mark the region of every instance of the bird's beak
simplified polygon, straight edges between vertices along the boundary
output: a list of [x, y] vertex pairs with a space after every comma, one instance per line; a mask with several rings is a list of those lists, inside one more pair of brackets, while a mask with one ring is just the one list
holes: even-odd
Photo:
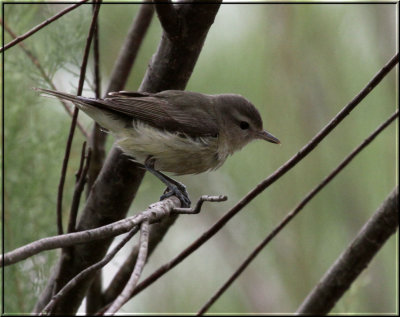
[[264, 130], [258, 133], [258, 138], [272, 143], [279, 144], [281, 144], [280, 143], [279, 139], [278, 139], [274, 136], [268, 132]]

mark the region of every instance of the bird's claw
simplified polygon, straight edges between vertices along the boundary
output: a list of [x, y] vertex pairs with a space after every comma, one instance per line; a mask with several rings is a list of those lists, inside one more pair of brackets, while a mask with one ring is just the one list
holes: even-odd
[[181, 201], [181, 207], [184, 208], [190, 208], [191, 204], [191, 202], [189, 198], [189, 195], [184, 185], [181, 187], [176, 186], [171, 184], [160, 198], [160, 200], [162, 200], [174, 195]]

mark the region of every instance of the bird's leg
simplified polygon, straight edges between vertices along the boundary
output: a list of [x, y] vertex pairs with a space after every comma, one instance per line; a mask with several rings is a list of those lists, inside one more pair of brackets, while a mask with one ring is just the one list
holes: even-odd
[[191, 204], [187, 190], [185, 185], [173, 179], [159, 171], [154, 169], [155, 159], [150, 156], [148, 156], [144, 163], [145, 168], [159, 179], [168, 187], [169, 191], [163, 194], [159, 199], [162, 200], [169, 197], [173, 195], [177, 196], [181, 202], [183, 208], [189, 208]]

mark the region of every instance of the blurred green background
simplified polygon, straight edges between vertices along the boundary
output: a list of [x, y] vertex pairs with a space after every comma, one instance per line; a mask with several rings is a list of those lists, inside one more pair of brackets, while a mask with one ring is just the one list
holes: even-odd
[[[282, 146], [277, 146], [257, 141], [233, 156], [217, 172], [178, 178], [186, 184], [193, 201], [203, 194], [226, 194], [230, 199], [225, 203], [205, 204], [202, 213], [195, 216], [181, 216], [149, 260], [144, 272], [145, 277], [176, 255], [198, 237], [242, 197], [297, 152], [346, 104], [362, 89], [373, 76], [396, 52], [396, 4], [335, 4], [226, 4], [221, 6], [186, 90], [213, 94], [230, 92], [244, 95], [259, 108], [267, 129], [281, 140]], [[286, 227], [215, 304], [209, 311], [215, 313], [287, 313], [295, 311], [305, 297], [398, 182], [397, 169], [397, 120], [365, 150]], [[306, 194], [397, 108], [395, 71], [392, 71], [372, 93], [302, 162], [255, 199], [202, 248], [124, 307], [121, 312], [152, 313], [195, 313], [242, 262], [253, 249]], [[56, 196], [70, 119], [57, 101], [39, 96], [31, 87], [47, 87], [36, 68], [19, 47], [15, 46], [5, 52], [4, 75], [4, 244], [7, 251], [44, 237], [56, 234]], [[61, 91], [76, 93], [78, 66], [81, 60], [92, 7], [83, 5], [23, 42], [35, 55]], [[397, 234], [385, 246], [335, 307], [332, 313], [398, 313]], [[26, 313], [31, 311], [37, 297], [44, 287], [59, 251], [43, 253], [5, 269], [5, 313]], [[103, 93], [127, 30], [139, 6], [135, 4], [106, 4], [100, 10], [100, 54]], [[22, 34], [66, 6], [51, 4], [5, 4], [5, 21], [16, 34]], [[159, 22], [155, 15], [125, 90], [137, 90], [150, 59], [157, 47], [161, 34]], [[66, 223], [84, 136], [76, 130], [64, 193], [64, 214]], [[152, 175], [146, 175], [129, 213], [134, 214], [158, 199], [164, 188]], [[105, 268], [104, 281], [106, 286], [129, 250], [129, 246]], [[92, 96], [93, 63], [90, 63], [84, 95]], [[80, 119], [89, 132], [94, 123], [81, 112]], [[5, 31], [5, 44], [12, 39]], [[107, 148], [114, 141], [108, 137]]]

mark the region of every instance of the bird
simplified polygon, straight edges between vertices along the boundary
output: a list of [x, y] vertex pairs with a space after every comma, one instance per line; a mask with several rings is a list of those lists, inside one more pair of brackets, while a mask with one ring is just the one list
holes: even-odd
[[212, 95], [196, 92], [177, 90], [167, 90], [156, 93], [152, 93], [128, 91], [110, 92], [105, 98], [89, 98], [49, 89], [34, 88], [45, 95], [56, 97], [60, 99], [70, 101], [115, 137], [117, 146], [136, 163], [141, 165], [167, 185], [168, 190], [160, 199], [175, 195], [180, 199], [182, 207], [190, 207], [190, 200], [185, 185], [162, 173], [167, 172], [177, 175], [197, 174], [221, 167], [228, 157], [252, 141], [259, 139], [280, 145], [280, 140], [263, 128], [263, 122], [260, 114], [256, 107], [247, 99], [241, 95], [228, 93]]

